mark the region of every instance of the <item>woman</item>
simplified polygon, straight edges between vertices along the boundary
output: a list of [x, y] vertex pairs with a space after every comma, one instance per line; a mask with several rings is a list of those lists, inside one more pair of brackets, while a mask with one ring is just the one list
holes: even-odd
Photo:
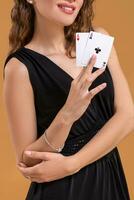
[[92, 30], [109, 35], [103, 28], [97, 28], [92, 26], [93, 12], [93, 0], [60, 0], [15, 0], [15, 4], [12, 10], [12, 26], [9, 38], [11, 49], [4, 65], [4, 96], [14, 145], [15, 149], [18, 168], [23, 175], [31, 180], [31, 184], [25, 200], [90, 200], [128, 200], [130, 199], [126, 180], [117, 146], [117, 144], [131, 132], [134, 128], [134, 114], [132, 98], [125, 78], [119, 63], [115, 48], [113, 47], [108, 63], [104, 70], [93, 67], [96, 61], [95, 54], [92, 58], [86, 68], [76, 67], [75, 62], [75, 32], [87, 32]]

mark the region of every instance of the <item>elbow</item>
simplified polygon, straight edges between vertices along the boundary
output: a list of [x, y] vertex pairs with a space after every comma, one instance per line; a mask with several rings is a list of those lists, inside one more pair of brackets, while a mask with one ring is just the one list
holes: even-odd
[[30, 149], [26, 148], [22, 151], [22, 153], [20, 157], [20, 161], [26, 165], [29, 166], [31, 166], [31, 161], [30, 156], [29, 158], [27, 154], [25, 154], [25, 150], [26, 151]]
[[133, 132], [134, 130], [134, 110], [128, 111], [129, 110], [125, 111], [119, 111], [115, 113], [120, 117], [121, 121], [122, 119], [122, 125], [123, 123], [124, 130], [126, 134], [125, 133], [126, 136]]
[[21, 158], [21, 162], [26, 165], [26, 166], [31, 167], [35, 165], [40, 163], [42, 160], [39, 158], [34, 158], [25, 153], [25, 151], [29, 151], [33, 149], [29, 148], [29, 146], [25, 148], [22, 153]]
[[16, 157], [17, 165], [18, 163], [22, 163], [26, 164], [25, 161], [25, 156], [24, 151], [26, 150], [22, 150], [19, 154], [18, 153]]
[[131, 120], [132, 126], [132, 130], [131, 130], [133, 133], [134, 129], [134, 114], [133, 114], [130, 120]]
[[128, 130], [128, 134], [132, 133], [134, 130], [134, 112], [133, 114], [129, 114], [127, 117], [127, 119], [125, 125], [127, 126]]
[[16, 163], [17, 165], [21, 163], [27, 164], [24, 162], [23, 154], [23, 150], [22, 152], [16, 154]]
[[133, 132], [134, 130], [134, 107], [133, 107], [129, 114], [129, 118], [131, 126], [131, 132]]
[[17, 152], [16, 159], [16, 164], [23, 163], [23, 164], [28, 166], [29, 164], [30, 159], [29, 158], [25, 153], [25, 151], [28, 149], [26, 148], [20, 151], [19, 152], [18, 154]]

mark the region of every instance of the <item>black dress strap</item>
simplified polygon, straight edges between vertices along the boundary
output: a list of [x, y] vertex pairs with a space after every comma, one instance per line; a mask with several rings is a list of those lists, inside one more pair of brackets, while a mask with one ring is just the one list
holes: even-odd
[[16, 58], [21, 62], [23, 63], [26, 68], [28, 72], [30, 82], [34, 92], [35, 94], [36, 87], [36, 83], [35, 85], [36, 81], [36, 74], [32, 64], [29, 58], [23, 53], [22, 48], [19, 48], [19, 49], [7, 56], [4, 63], [3, 68], [3, 81], [5, 78], [5, 69], [6, 65], [10, 59], [14, 57], [15, 58]]

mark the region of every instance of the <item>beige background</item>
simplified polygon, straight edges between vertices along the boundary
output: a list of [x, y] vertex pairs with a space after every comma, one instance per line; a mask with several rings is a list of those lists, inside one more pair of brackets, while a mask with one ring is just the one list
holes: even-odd
[[[28, 190], [29, 186], [29, 181], [22, 177], [16, 168], [15, 163], [15, 157], [13, 149], [10, 138], [9, 129], [8, 130], [7, 120], [2, 98], [2, 76], [3, 64], [6, 54], [8, 47], [8, 34], [10, 26], [10, 10], [14, 2], [10, 0], [5, 0], [0, 2], [0, 43], [1, 47], [0, 56], [0, 75], [1, 73], [0, 80], [1, 81], [0, 88], [0, 120], [1, 124], [0, 129], [0, 154], [1, 152], [0, 158], [1, 162], [0, 167], [0, 198], [3, 200], [8, 200], [10, 197], [10, 200], [24, 200]], [[111, 35], [115, 36], [115, 45], [117, 50], [121, 65], [128, 81], [133, 97], [134, 95], [134, 78], [133, 68], [134, 66], [133, 62], [134, 58], [133, 52], [134, 42], [134, 20], [133, 22], [134, 15], [133, 11], [134, 5], [134, 0], [111, 0], [113, 1], [105, 0], [96, 0], [95, 7], [95, 12], [94, 25], [104, 27]], [[134, 175], [133, 171], [134, 167], [133, 150], [134, 152], [133, 143], [134, 136], [131, 134], [119, 144], [119, 148], [122, 161], [128, 184], [129, 189], [131, 196], [131, 200], [134, 200]]]

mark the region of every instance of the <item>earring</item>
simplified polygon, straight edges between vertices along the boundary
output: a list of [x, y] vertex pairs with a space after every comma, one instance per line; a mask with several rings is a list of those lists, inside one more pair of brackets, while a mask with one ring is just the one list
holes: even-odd
[[33, 3], [33, 0], [31, 0], [27, 1], [31, 4]]

